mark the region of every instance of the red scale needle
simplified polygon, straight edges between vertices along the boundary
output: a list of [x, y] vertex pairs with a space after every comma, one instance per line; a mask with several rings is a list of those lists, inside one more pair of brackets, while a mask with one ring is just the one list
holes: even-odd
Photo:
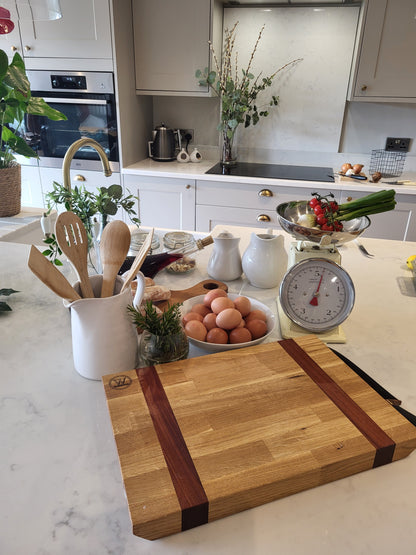
[[322, 273], [319, 281], [318, 286], [309, 304], [313, 306], [318, 306], [318, 302], [319, 290], [322, 282], [323, 276], [323, 274]]

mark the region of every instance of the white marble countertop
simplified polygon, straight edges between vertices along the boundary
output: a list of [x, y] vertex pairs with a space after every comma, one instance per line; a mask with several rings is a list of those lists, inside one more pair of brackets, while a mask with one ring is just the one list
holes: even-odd
[[[0, 352], [2, 384], [0, 391], [1, 456], [0, 461], [1, 520], [0, 553], [17, 555], [103, 554], [126, 555], [268, 554], [313, 555], [389, 554], [412, 555], [416, 544], [416, 453], [399, 461], [285, 498], [179, 534], [152, 542], [133, 536], [102, 382], [85, 380], [73, 368], [69, 314], [59, 299], [27, 269], [28, 245], [0, 242], [0, 287], [11, 287], [20, 291], [7, 299], [14, 311], [0, 316]], [[407, 257], [416, 253], [416, 243], [362, 238], [363, 242], [375, 258], [365, 258], [353, 242], [341, 247], [342, 263], [355, 282], [356, 304], [344, 327], [348, 343], [334, 346], [400, 399], [407, 410], [416, 414], [415, 328], [416, 292], [410, 271], [405, 264]], [[205, 270], [211, 246], [198, 253], [196, 273], [169, 281], [175, 289], [186, 288], [207, 277]], [[274, 307], [277, 290], [257, 290], [241, 279], [228, 284], [231, 292], [241, 291]], [[241, 237], [241, 253], [249, 242], [250, 229], [228, 227], [234, 234]], [[173, 279], [162, 271], [155, 281], [162, 283]], [[66, 262], [63, 269], [69, 277], [74, 276]], [[272, 338], [280, 338], [279, 327]], [[285, 245], [291, 240], [286, 234]]]
[[[366, 191], [373, 192], [388, 188], [394, 188], [397, 192], [416, 196], [416, 185], [393, 185], [383, 182], [402, 180], [416, 181], [416, 172], [407, 172], [396, 178], [382, 179], [379, 183], [375, 184], [368, 181], [359, 181], [351, 179], [340, 181], [337, 176], [335, 183], [298, 180], [291, 180], [225, 175], [207, 174], [205, 173], [219, 161], [215, 160], [203, 160], [199, 163], [159, 162], [146, 158], [122, 169], [122, 174], [138, 175], [152, 177], [158, 177], [190, 179], [202, 181], [226, 181], [230, 184], [237, 183], [246, 183], [256, 185], [267, 185], [300, 186], [312, 189], [318, 185], [329, 187], [334, 190]], [[337, 172], [339, 168], [332, 168]]]

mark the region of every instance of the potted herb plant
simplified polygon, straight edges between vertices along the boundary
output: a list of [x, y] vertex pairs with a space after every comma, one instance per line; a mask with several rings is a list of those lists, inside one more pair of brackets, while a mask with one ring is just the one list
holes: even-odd
[[44, 116], [52, 120], [67, 120], [66, 116], [48, 105], [42, 98], [31, 96], [30, 83], [27, 77], [24, 62], [19, 54], [15, 53], [12, 61], [9, 65], [8, 55], [0, 49], [0, 126], [1, 130], [0, 141], [0, 217], [12, 216], [20, 212], [21, 204], [21, 169], [15, 158], [15, 154], [37, 158], [38, 154], [32, 149], [23, 137], [19, 136], [19, 130], [23, 124], [25, 115]]
[[[113, 184], [108, 187], [97, 187], [97, 193], [90, 192], [83, 186], [74, 186], [70, 190], [58, 182], [53, 182], [53, 190], [46, 193], [45, 198], [48, 208], [44, 216], [49, 216], [52, 210], [62, 207], [73, 212], [80, 217], [86, 229], [90, 245], [93, 246], [94, 239], [99, 241], [102, 230], [108, 222], [110, 217], [115, 215], [119, 209], [124, 210], [135, 225], [139, 226], [140, 221], [136, 216], [134, 205], [138, 198], [129, 193], [123, 196], [123, 190], [121, 185]], [[61, 253], [57, 244], [54, 234], [50, 234], [44, 241], [49, 247], [42, 252], [56, 265], [62, 265], [58, 257]]]
[[210, 49], [212, 53], [216, 71], [210, 71], [206, 67], [204, 71], [197, 70], [195, 75], [199, 80], [199, 85], [208, 86], [221, 101], [221, 117], [218, 129], [221, 133], [222, 140], [221, 149], [221, 162], [223, 166], [231, 166], [236, 164], [236, 156], [234, 152], [234, 142], [235, 134], [239, 124], [244, 123], [244, 127], [257, 124], [261, 117], [269, 116], [269, 108], [277, 106], [279, 101], [279, 96], [273, 95], [263, 108], [258, 106], [258, 96], [267, 88], [271, 87], [276, 76], [286, 68], [301, 60], [299, 59], [294, 60], [277, 69], [272, 75], [262, 77], [261, 73], [255, 76], [251, 73], [253, 60], [264, 30], [264, 24], [260, 31], [246, 69], [238, 69], [237, 55], [234, 51], [238, 21], [231, 30], [226, 28], [222, 60], [221, 65], [209, 40]]
[[147, 301], [142, 310], [138, 310], [133, 306], [128, 307], [133, 323], [142, 330], [140, 345], [140, 355], [144, 363], [151, 364], [160, 364], [185, 359], [189, 351], [189, 345], [187, 336], [182, 326], [180, 309], [181, 303], [175, 303], [171, 305], [160, 315], [151, 301]]

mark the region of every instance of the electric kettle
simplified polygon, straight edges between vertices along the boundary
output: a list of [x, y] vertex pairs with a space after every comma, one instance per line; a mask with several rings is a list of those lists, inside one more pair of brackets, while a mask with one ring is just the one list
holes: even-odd
[[156, 161], [172, 161], [176, 159], [176, 149], [181, 147], [181, 139], [180, 130], [174, 130], [169, 128], [163, 123], [152, 131], [153, 140], [148, 142], [149, 157], [154, 159]]

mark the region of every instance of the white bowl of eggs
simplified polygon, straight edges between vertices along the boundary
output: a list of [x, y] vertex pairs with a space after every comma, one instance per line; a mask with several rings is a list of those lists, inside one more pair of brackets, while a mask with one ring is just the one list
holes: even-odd
[[204, 295], [200, 295], [184, 301], [182, 308], [182, 321], [190, 343], [204, 350], [213, 352], [234, 349], [256, 345], [264, 341], [272, 332], [276, 323], [276, 318], [274, 314], [267, 306], [253, 298], [235, 294], [229, 294], [219, 289], [214, 289]]

